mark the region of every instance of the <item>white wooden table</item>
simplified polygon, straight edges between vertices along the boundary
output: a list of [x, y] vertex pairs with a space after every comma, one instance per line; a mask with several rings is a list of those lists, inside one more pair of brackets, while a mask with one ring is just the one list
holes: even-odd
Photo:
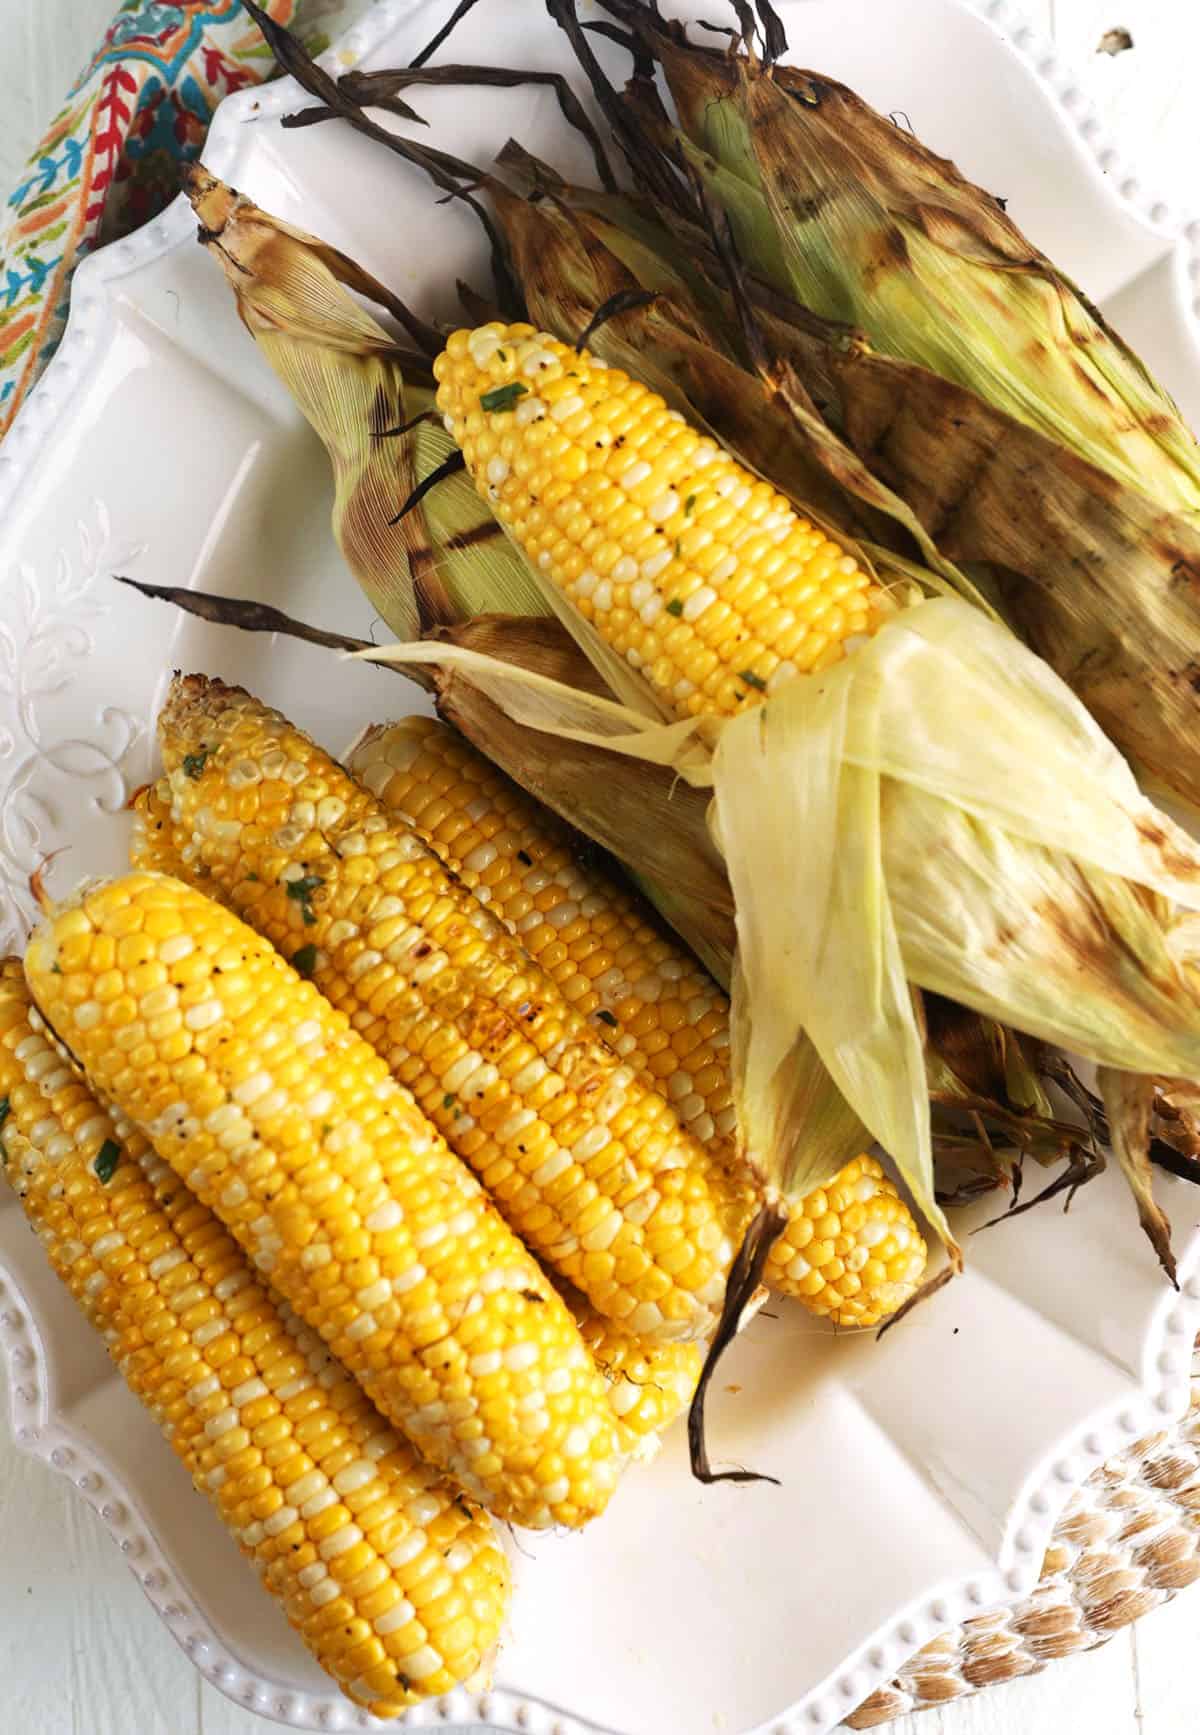
[[[234, 1707], [203, 1681], [166, 1635], [95, 1517], [55, 1479], [16, 1451], [0, 1417], [0, 1728], [21, 1735], [262, 1735], [277, 1726]], [[1200, 130], [1193, 90], [1200, 61], [1200, 7], [1195, 0], [1013, 0], [1030, 22], [1051, 35], [1147, 185], [1178, 206], [1200, 211]], [[1041, 1676], [893, 1725], [888, 1735], [1059, 1735], [1177, 1735], [1200, 1726], [1200, 1673], [1193, 1664], [1200, 1637], [1200, 1590], [1193, 1590], [1091, 1655], [1055, 1665]], [[0, 198], [15, 183], [19, 166], [114, 11], [118, 0], [0, 0]], [[1115, 59], [1095, 53], [1101, 34], [1118, 25], [1130, 30], [1136, 46]]]

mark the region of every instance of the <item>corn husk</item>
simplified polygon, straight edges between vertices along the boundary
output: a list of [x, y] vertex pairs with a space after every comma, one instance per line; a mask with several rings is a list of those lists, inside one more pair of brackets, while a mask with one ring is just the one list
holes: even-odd
[[[763, 981], [755, 982], [746, 930], [747, 911], [767, 910], [763, 861], [751, 871], [746, 897], [738, 896], [738, 928], [742, 958], [741, 976], [734, 981], [740, 1108], [744, 1132], [759, 1170], [786, 1196], [794, 1199], [829, 1177], [860, 1141], [859, 1119], [895, 1153], [917, 1200], [939, 1232], [947, 1232], [934, 1192], [925, 1043], [912, 985], [921, 981], [903, 956], [886, 884], [879, 768], [857, 766], [842, 778], [844, 789], [827, 824], [833, 862], [847, 835], [876, 844], [874, 864], [869, 849], [858, 854], [867, 881], [845, 878], [825, 893], [828, 907], [838, 911], [843, 938], [855, 909], [878, 913], [878, 943], [867, 949], [868, 965], [839, 1009], [830, 1001], [828, 1022], [818, 1031], [826, 1012], [812, 1003], [800, 1019], [785, 995], [768, 1017]], [[654, 706], [631, 708], [524, 670], [518, 680], [511, 669], [497, 684], [483, 673], [496, 667], [489, 657], [462, 643], [451, 646], [414, 646], [404, 659], [410, 666], [439, 667], [442, 682], [466, 668], [476, 705], [480, 696], [522, 728], [556, 736], [576, 750], [614, 748], [614, 735], [637, 736], [635, 757], [685, 776], [701, 789], [716, 781], [718, 825], [723, 838], [722, 789], [728, 793], [742, 773], [723, 782], [717, 767], [729, 741], [722, 731], [706, 725], [671, 725], [654, 720]], [[693, 309], [672, 307], [662, 326], [665, 352], [676, 373], [703, 380], [701, 324], [688, 329]], [[1018, 1023], [1025, 1010], [1022, 995], [1046, 984], [1045, 959], [1039, 956], [1036, 970], [997, 972], [1001, 982], [990, 986], [994, 1004], [1016, 1009]], [[719, 405], [729, 393], [725, 382], [737, 374], [748, 405], [763, 403], [765, 381], [728, 358], [722, 383], [710, 391]], [[780, 427], [785, 435], [804, 427], [809, 407], [776, 385], [769, 403], [783, 402]], [[919, 807], [923, 792], [887, 803], [896, 814], [915, 813], [918, 839], [940, 821]], [[1153, 1030], [1146, 1041], [1158, 1069], [1185, 1072], [1193, 1064], [1192, 1052], [1181, 1046], [1165, 1061], [1155, 1048]], [[957, 942], [945, 934], [925, 935], [940, 969]], [[848, 1067], [846, 1030], [866, 1009], [868, 1017], [859, 1023], [858, 1053]], [[1130, 1020], [1143, 1012], [1135, 991], [1113, 1016]], [[797, 740], [820, 740], [811, 720], [801, 723]], [[736, 892], [740, 841], [727, 856]], [[584, 231], [588, 259], [594, 262], [602, 244]], [[1056, 1037], [1061, 1024], [1050, 1014], [1045, 1025], [1031, 1026]], [[314, 324], [304, 341], [323, 345], [323, 327]], [[814, 994], [830, 985], [818, 970], [812, 976]], [[886, 987], [869, 1005], [869, 979]], [[797, 954], [813, 960], [810, 933]], [[958, 987], [939, 978], [934, 985], [944, 992], [958, 993]], [[905, 841], [908, 836], [892, 814], [892, 834]], [[830, 476], [828, 441], [820, 469]], [[744, 421], [752, 438], [754, 417], [748, 408]], [[810, 452], [821, 447], [807, 428]], [[667, 291], [673, 301], [683, 293], [676, 284]], [[817, 905], [822, 891], [817, 853]], [[645, 830], [645, 805], [635, 818]], [[847, 490], [833, 490], [834, 507]], [[631, 808], [619, 823], [634, 824]], [[567, 237], [578, 245], [578, 225]], [[628, 752], [630, 742], [622, 740], [617, 751]], [[292, 234], [286, 238], [294, 245], [305, 240]], [[530, 252], [544, 258], [545, 249], [533, 247]], [[1104, 1045], [1090, 1032], [1092, 1048]], [[1144, 941], [1150, 948], [1152, 921]], [[1054, 882], [1053, 862], [1046, 879]]]
[[[1044, 433], [1173, 512], [1200, 513], [1200, 451], [1174, 403], [1076, 286], [1028, 242], [995, 199], [835, 80], [791, 67], [767, 67], [750, 55], [730, 56], [689, 44], [635, 3], [609, 6], [629, 17], [659, 59], [698, 167], [707, 153], [724, 173], [709, 184], [731, 212], [748, 261], [813, 312], [863, 328], [879, 351], [911, 360], [986, 397], [992, 404]], [[761, 243], [767, 226], [748, 217], [765, 204], [775, 235]], [[760, 205], [748, 203], [742, 188], [757, 194]]]
[[544, 604], [526, 566], [468, 480], [460, 474], [447, 479], [398, 522], [392, 522], [403, 503], [454, 451], [451, 440], [434, 414], [403, 436], [386, 436], [432, 408], [428, 359], [405, 349], [355, 298], [356, 293], [386, 307], [393, 301], [386, 290], [339, 251], [267, 214], [201, 168], [190, 171], [189, 194], [202, 226], [200, 236], [226, 272], [243, 324], [328, 450], [334, 475], [333, 529], [347, 563], [382, 619], [400, 639], [492, 608], [509, 614], [544, 613]]

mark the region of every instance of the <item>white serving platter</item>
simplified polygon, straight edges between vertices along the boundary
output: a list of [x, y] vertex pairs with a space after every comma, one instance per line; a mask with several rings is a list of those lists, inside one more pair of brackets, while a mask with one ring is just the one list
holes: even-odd
[[[1135, 1227], [1123, 1185], [1111, 1175], [1085, 1189], [1067, 1218], [1050, 1209], [970, 1241], [968, 1275], [883, 1342], [838, 1337], [786, 1304], [759, 1318], [728, 1357], [710, 1415], [721, 1454], [779, 1476], [782, 1486], [698, 1487], [677, 1432], [652, 1466], [631, 1473], [605, 1518], [581, 1536], [521, 1537], [512, 1548], [517, 1593], [494, 1687], [413, 1711], [407, 1725], [575, 1735], [823, 1735], [935, 1632], [1031, 1588], [1054, 1520], [1076, 1486], [1100, 1461], [1185, 1411], [1200, 1302], [1198, 1199], [1180, 1183], [1159, 1180], [1181, 1255], [1182, 1293], [1170, 1292]], [[410, 706], [398, 678], [300, 646], [222, 632], [132, 597], [110, 582], [113, 571], [267, 599], [312, 621], [366, 635], [372, 618], [331, 543], [326, 459], [242, 331], [221, 275], [194, 243], [194, 220], [181, 202], [141, 233], [92, 257], [77, 276], [66, 342], [0, 450], [0, 948], [19, 949], [33, 911], [27, 877], [49, 851], [69, 846], [49, 871], [52, 890], [123, 863], [126, 795], [152, 771], [152, 714], [170, 668], [199, 668], [251, 686], [336, 748], [363, 723]], [[1200, 359], [1190, 302], [1200, 228], [1131, 192], [1118, 158], [1044, 49], [1001, 0], [783, 0], [794, 58], [845, 79], [1009, 201], [1017, 220], [1104, 306], [1200, 421]], [[245, 1566], [48, 1271], [14, 1201], [0, 1192], [0, 1331], [17, 1442], [64, 1474], [101, 1513], [171, 1633], [230, 1697], [298, 1729], [374, 1727], [332, 1689]], [[455, 275], [484, 280], [479, 232], [462, 211], [438, 207], [420, 176], [339, 126], [284, 133], [278, 120], [303, 100], [286, 82], [230, 99], [218, 113], [206, 161], [265, 206], [345, 247], [429, 316], [452, 316]], [[546, 90], [420, 93], [414, 99], [443, 146], [486, 161], [512, 133], [537, 152], [589, 168]], [[491, 0], [452, 43], [454, 58], [572, 70], [566, 48], [535, 0]], [[384, 0], [342, 44], [332, 61], [403, 65], [441, 22], [444, 5]]]

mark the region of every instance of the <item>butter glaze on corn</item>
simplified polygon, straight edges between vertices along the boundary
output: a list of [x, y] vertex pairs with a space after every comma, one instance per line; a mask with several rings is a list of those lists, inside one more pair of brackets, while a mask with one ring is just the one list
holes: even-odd
[[434, 365], [438, 406], [481, 494], [541, 571], [681, 716], [714, 713], [733, 716], [792, 674], [823, 669], [842, 657], [855, 638], [875, 631], [885, 599], [869, 574], [768, 484], [743, 468], [715, 441], [698, 433], [653, 390], [529, 325], [492, 324], [453, 333]]
[[[745, 1188], [744, 1204], [727, 1208], [730, 1220], [753, 1206], [737, 1157], [729, 1066], [728, 1000], [696, 960], [664, 932], [634, 894], [577, 851], [568, 829], [443, 723], [411, 716], [363, 737], [348, 765], [389, 809], [403, 813], [497, 918], [513, 931], [576, 1009], [589, 1017], [599, 1035], [668, 1098], [682, 1122], [707, 1147], [734, 1189]], [[927, 1248], [907, 1207], [873, 1158], [850, 1163], [833, 1182], [799, 1202], [768, 1260], [764, 1282], [843, 1326], [876, 1324], [909, 1298], [924, 1271]]]
[[470, 1163], [521, 1238], [604, 1313], [633, 1332], [672, 1338], [701, 1338], [715, 1322], [734, 1248], [706, 1152], [680, 1128], [670, 1106], [615, 1055], [513, 939], [413, 832], [299, 730], [240, 690], [193, 675], [175, 680], [159, 720], [175, 850], [190, 880], [197, 877], [298, 964], [384, 1058], [460, 1156]]
[[196, 1195], [222, 1219], [272, 1285], [370, 1389], [389, 1418], [481, 1502], [516, 1523], [581, 1525], [605, 1507], [622, 1462], [606, 1392], [566, 1308], [533, 1259], [377, 1056], [309, 983], [300, 980], [271, 946], [232, 914], [174, 879], [141, 873], [88, 889], [45, 921], [31, 939], [24, 968], [35, 1002], [92, 1078], [98, 1094], [137, 1124]]
[[106, 1342], [117, 1366], [321, 1663], [351, 1697], [382, 1717], [473, 1677], [498, 1641], [507, 1600], [509, 1570], [486, 1518], [386, 1425], [357, 1385], [312, 1334], [253, 1275], [231, 1236], [129, 1124], [118, 1127], [52, 1044], [28, 996], [19, 962], [0, 963], [0, 1099], [8, 1105], [2, 1129], [6, 1172], [56, 1271]]

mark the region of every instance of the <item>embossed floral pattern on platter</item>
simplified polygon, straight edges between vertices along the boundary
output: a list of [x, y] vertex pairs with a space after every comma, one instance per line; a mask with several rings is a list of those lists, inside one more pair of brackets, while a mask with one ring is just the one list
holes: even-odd
[[101, 501], [94, 501], [91, 520], [76, 523], [73, 546], [61, 547], [47, 571], [37, 571], [27, 562], [20, 562], [0, 586], [0, 954], [21, 950], [37, 911], [29, 880], [50, 853], [67, 838], [81, 811], [119, 812], [128, 797], [125, 767], [145, 724], [118, 704], [99, 705], [84, 735], [60, 724], [58, 701], [73, 687], [94, 647], [94, 628], [113, 606], [104, 594], [104, 579], [140, 552], [131, 544], [115, 547], [109, 513]]

